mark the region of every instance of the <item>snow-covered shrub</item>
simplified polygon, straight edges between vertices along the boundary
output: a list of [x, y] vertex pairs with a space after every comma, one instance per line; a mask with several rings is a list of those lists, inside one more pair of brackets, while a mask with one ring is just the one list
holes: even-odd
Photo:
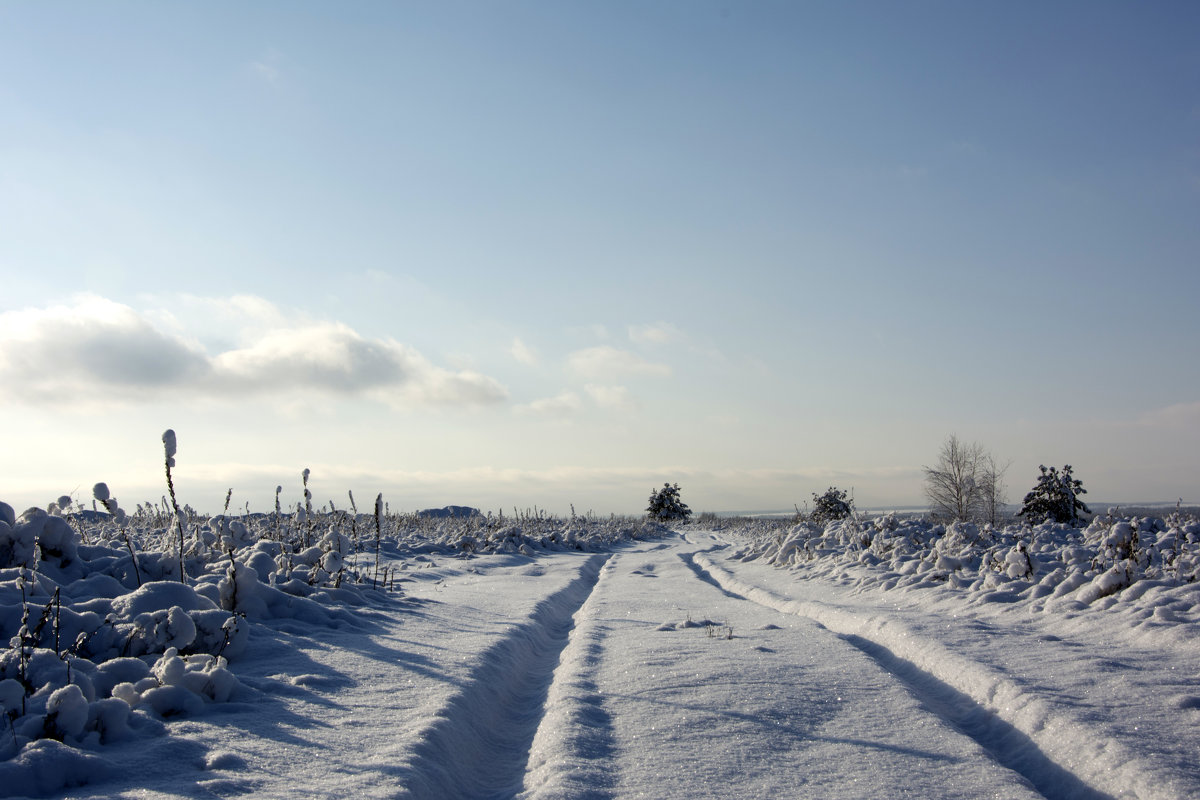
[[1011, 579], [1035, 577], [1035, 567], [1024, 541], [1019, 541], [1005, 554], [1002, 571]]
[[1088, 584], [1079, 589], [1075, 596], [1076, 600], [1086, 605], [1117, 592], [1129, 586], [1133, 580], [1133, 573], [1127, 560], [1115, 565], [1108, 570], [1098, 575]]
[[44, 724], [49, 738], [61, 740], [65, 738], [78, 739], [83, 732], [89, 716], [89, 704], [78, 684], [67, 684], [51, 693], [46, 706], [46, 715]]
[[650, 519], [661, 521], [686, 521], [692, 513], [689, 507], [680, 498], [680, 488], [677, 483], [673, 485], [664, 482], [663, 489], [651, 491], [647, 513]]
[[78, 536], [69, 523], [61, 517], [48, 514], [40, 518], [41, 524], [37, 539], [41, 559], [61, 567], [70, 566], [77, 557]]
[[175, 648], [168, 648], [151, 669], [151, 674], [159, 686], [141, 693], [141, 699], [151, 705], [160, 716], [169, 716], [182, 713], [194, 713], [197, 707], [196, 701], [226, 702], [239, 684], [236, 678], [228, 669], [225, 658], [205, 654], [201, 655], [181, 656]]
[[36, 552], [40, 560], [56, 567], [68, 567], [78, 558], [78, 535], [67, 520], [60, 516], [53, 515], [39, 508], [34, 507], [27, 510], [10, 523], [0, 518], [0, 568], [33, 566]]
[[224, 577], [218, 582], [219, 604], [222, 609], [245, 616], [252, 616], [260, 618], [267, 616], [266, 605], [259, 593], [261, 585], [258, 574], [254, 569], [235, 560], [232, 549], [229, 554], [229, 563]]
[[253, 569], [259, 580], [270, 585], [274, 580], [279, 564], [277, 560], [283, 555], [283, 547], [281, 543], [264, 539], [255, 542], [251, 547], [242, 549], [239, 553], [240, 560], [248, 567]]
[[177, 551], [179, 566], [179, 581], [184, 581], [186, 576], [184, 567], [185, 543], [185, 530], [187, 526], [187, 517], [178, 505], [173, 481], [172, 470], [175, 466], [175, 457], [177, 453], [177, 438], [173, 429], [167, 429], [162, 435], [162, 440], [164, 447], [166, 479], [174, 518], [174, 523], [177, 530]]
[[1065, 465], [1061, 473], [1054, 467], [1048, 468], [1043, 465], [1039, 466], [1041, 473], [1034, 488], [1024, 497], [1022, 508], [1017, 514], [1032, 524], [1049, 521], [1061, 523], [1074, 524], [1080, 520], [1080, 514], [1090, 513], [1090, 509], [1079, 499], [1079, 495], [1086, 494], [1079, 479], [1073, 478], [1071, 465]]
[[190, 612], [197, 627], [197, 635], [190, 649], [194, 653], [203, 653], [213, 655], [221, 655], [233, 660], [243, 653], [249, 642], [249, 626], [245, 617], [218, 609]]
[[940, 552], [959, 554], [987, 547], [991, 542], [990, 538], [977, 524], [966, 522], [954, 522], [948, 526], [943, 534], [935, 540], [935, 546]]
[[95, 755], [89, 754], [52, 739], [44, 739], [27, 744], [10, 762], [0, 763], [0, 785], [9, 796], [46, 796], [60, 791], [65, 788], [82, 785], [107, 776], [111, 770], [108, 763]]
[[221, 553], [227, 553], [231, 548], [235, 550], [254, 545], [259, 538], [244, 522], [226, 515], [220, 515], [209, 520], [208, 527], [212, 534], [210, 545], [217, 548]]
[[852, 502], [848, 498], [848, 493], [831, 486], [826, 492], [820, 495], [813, 493], [813, 510], [810, 516], [811, 521], [818, 525], [823, 525], [829, 522], [841, 520], [853, 514]]
[[[1021, 524], [998, 528], [970, 523], [933, 524], [926, 520], [889, 518], [866, 525], [851, 519], [828, 525], [821, 531], [807, 524], [760, 533], [748, 525], [744, 533], [748, 543], [728, 557], [740, 560], [762, 559], [777, 566], [803, 570], [860, 587], [909, 590], [948, 589], [968, 592], [966, 602], [1029, 603], [1035, 609], [1048, 611], [1068, 605], [1073, 611], [1094, 605], [1099, 611], [1118, 603], [1124, 608], [1147, 596], [1141, 619], [1164, 620], [1175, 611], [1161, 611], [1148, 600], [1171, 587], [1183, 588], [1200, 579], [1200, 523], [1192, 518], [1161, 519], [1147, 516], [1120, 517], [1113, 509], [1106, 517], [1097, 517], [1084, 530], [1065, 523]], [[1183, 593], [1179, 602], [1181, 608], [1195, 606], [1193, 594]]]
[[896, 530], [899, 526], [896, 513], [893, 511], [876, 518], [871, 522], [877, 533], [889, 533]]
[[128, 734], [130, 729], [128, 724], [131, 708], [130, 704], [118, 697], [109, 696], [95, 701], [89, 704], [88, 713], [87, 730], [94, 730], [98, 735], [101, 742], [105, 744], [125, 738]]
[[351, 553], [352, 547], [351, 538], [341, 533], [335, 526], [330, 526], [327, 532], [318, 545], [324, 551], [319, 564], [325, 576], [332, 581], [335, 586], [340, 585], [346, 565], [346, 561]]
[[[19, 523], [15, 518], [9, 521], [0, 518], [0, 568], [23, 567], [32, 565], [36, 541], [36, 528], [26, 523], [27, 515], [31, 512], [43, 513], [36, 509], [31, 509], [21, 516]], [[12, 509], [5, 504], [10, 516]]]

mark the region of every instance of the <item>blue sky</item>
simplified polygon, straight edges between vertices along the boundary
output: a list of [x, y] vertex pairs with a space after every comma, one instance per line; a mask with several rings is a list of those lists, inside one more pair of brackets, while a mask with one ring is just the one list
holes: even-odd
[[1092, 497], [1105, 501], [1200, 500], [1200, 371], [1196, 370], [1200, 269], [1200, 9], [1192, 3], [257, 3], [253, 4], [5, 4], [0, 7], [0, 363], [0, 498], [23, 508], [106, 481], [125, 505], [161, 496], [161, 430], [179, 433], [177, 484], [186, 503], [214, 511], [232, 486], [236, 503], [266, 509], [277, 484], [297, 496], [300, 470], [311, 467], [317, 501], [383, 493], [394, 509], [459, 503], [636, 513], [654, 485], [677, 480], [694, 510], [787, 508], [832, 485], [852, 487], [862, 506], [921, 504], [921, 473], [949, 434], [984, 444], [1005, 464], [1012, 501], [1033, 485], [1038, 465], [1071, 463]]

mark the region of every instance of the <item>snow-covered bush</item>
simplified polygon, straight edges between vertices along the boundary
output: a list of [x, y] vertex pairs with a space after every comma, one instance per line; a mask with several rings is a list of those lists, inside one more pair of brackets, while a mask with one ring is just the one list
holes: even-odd
[[[1026, 603], [1037, 611], [1107, 609], [1114, 601], [1123, 607], [1147, 597], [1142, 616], [1158, 621], [1180, 613], [1179, 608], [1200, 608], [1194, 585], [1200, 578], [1200, 521], [1177, 513], [1165, 519], [1145, 516], [1120, 516], [1112, 509], [1106, 517], [1096, 517], [1085, 530], [1063, 523], [1046, 522], [1035, 526], [1013, 524], [1002, 528], [960, 522], [945, 526], [922, 519], [899, 519], [892, 513], [867, 525], [850, 518], [818, 528], [809, 523], [764, 530], [760, 521], [742, 531], [748, 543], [731, 556], [740, 560], [760, 559], [777, 566], [823, 576], [864, 589], [965, 591], [964, 602]], [[1173, 611], [1161, 610], [1160, 599], [1179, 595]]]
[[1080, 514], [1090, 513], [1090, 509], [1077, 496], [1087, 493], [1079, 479], [1073, 478], [1071, 465], [1065, 465], [1061, 473], [1054, 467], [1048, 468], [1042, 465], [1038, 467], [1041, 473], [1034, 488], [1024, 497], [1022, 508], [1017, 514], [1030, 523], [1053, 522], [1075, 524], [1080, 520]]
[[853, 511], [852, 503], [848, 498], [848, 493], [831, 486], [826, 492], [820, 495], [813, 493], [813, 510], [810, 516], [811, 521], [820, 526], [828, 522], [841, 520], [851, 515]]
[[692, 514], [691, 509], [681, 500], [679, 484], [664, 483], [663, 489], [651, 491], [647, 513], [650, 519], [661, 521], [686, 521]]
[[[13, 516], [11, 507], [4, 503], [7, 514], [0, 513], [0, 568], [22, 567], [31, 565], [36, 541], [36, 529], [26, 523], [26, 516], [29, 512], [24, 513], [20, 522]], [[38, 512], [37, 508], [29, 511]]]

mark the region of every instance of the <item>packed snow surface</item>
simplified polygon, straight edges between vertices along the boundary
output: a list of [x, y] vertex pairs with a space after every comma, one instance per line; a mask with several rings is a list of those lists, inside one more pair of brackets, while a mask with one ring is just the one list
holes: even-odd
[[0, 510], [0, 624], [11, 644], [0, 661], [0, 696], [10, 725], [0, 737], [0, 795], [41, 797], [720, 798], [1180, 798], [1200, 796], [1200, 646], [1195, 521], [1103, 518], [1084, 529], [1050, 525], [999, 530], [884, 518], [815, 526], [754, 523], [676, 527], [624, 521], [395, 517], [299, 511], [258, 517], [127, 516], [100, 486], [95, 493], [112, 514]]

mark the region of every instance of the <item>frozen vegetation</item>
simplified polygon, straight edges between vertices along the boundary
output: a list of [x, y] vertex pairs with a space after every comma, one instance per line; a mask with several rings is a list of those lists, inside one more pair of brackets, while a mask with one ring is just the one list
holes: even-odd
[[95, 512], [68, 498], [20, 513], [0, 502], [0, 625], [8, 645], [0, 659], [0, 793], [8, 796], [153, 797], [305, 794], [314, 797], [977, 797], [1176, 798], [1200, 796], [1200, 669], [1200, 521], [1189, 515], [1127, 516], [1114, 509], [1084, 525], [938, 525], [923, 519], [846, 517], [826, 524], [682, 517], [673, 528], [642, 520], [454, 511], [396, 514], [378, 497], [371, 512], [314, 506], [305, 471], [302, 501], [271, 513], [200, 515], [168, 498], [127, 513], [103, 483], [94, 487]]

